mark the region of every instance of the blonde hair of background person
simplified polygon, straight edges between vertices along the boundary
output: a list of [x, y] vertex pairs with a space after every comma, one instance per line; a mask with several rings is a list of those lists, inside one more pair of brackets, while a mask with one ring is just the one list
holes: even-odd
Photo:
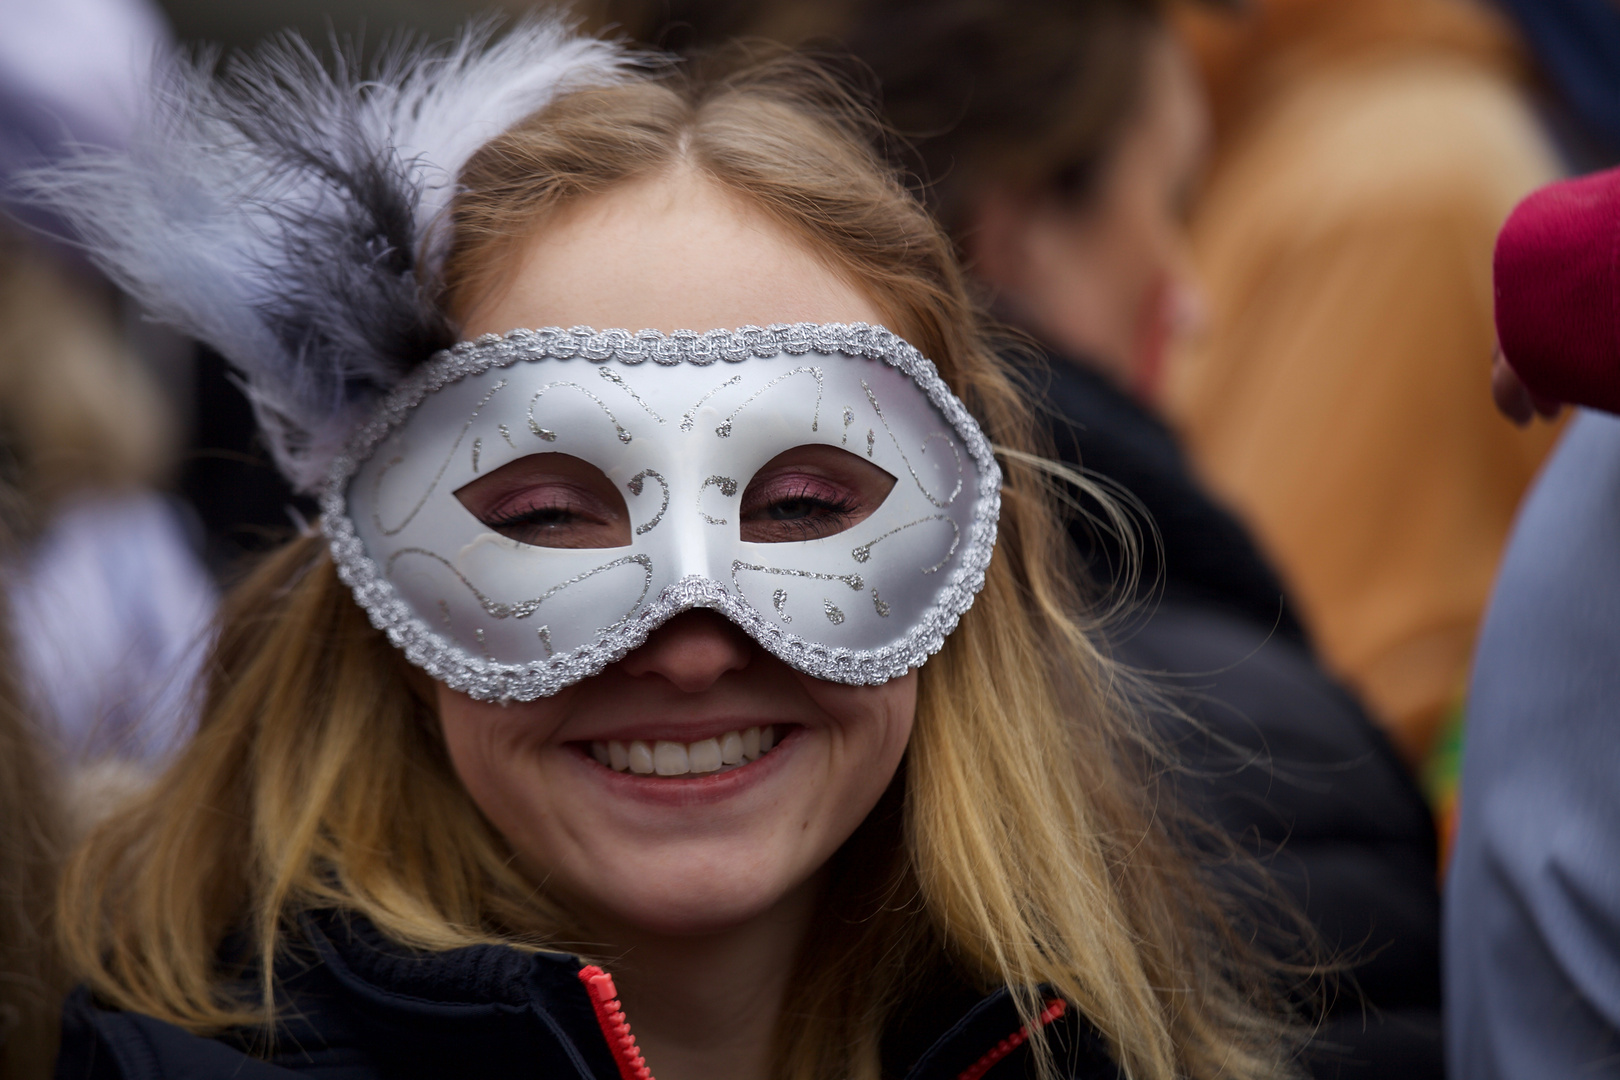
[[105, 304], [24, 239], [0, 229], [0, 449], [4, 479], [17, 490], [8, 503], [8, 520], [23, 542], [44, 525], [63, 499], [87, 490], [127, 490], [159, 483], [172, 465], [176, 451], [175, 424], [168, 403], [122, 339]]
[[[789, 988], [775, 1035], [774, 1076], [877, 1077], [881, 1029], [908, 989], [947, 962], [983, 984], [1012, 986], [1032, 1019], [1040, 984], [1059, 992], [1099, 1028], [1132, 1078], [1282, 1076], [1291, 1041], [1270, 1004], [1270, 980], [1248, 964], [1207, 881], [1188, 862], [1151, 803], [1151, 746], [1122, 702], [1118, 680], [1077, 615], [1066, 548], [1041, 470], [1031, 464], [1031, 418], [985, 340], [944, 236], [870, 150], [870, 117], [822, 75], [780, 62], [714, 82], [647, 79], [569, 94], [483, 148], [463, 171], [442, 295], [446, 311], [461, 317], [508, 276], [528, 236], [583, 199], [687, 167], [784, 228], [866, 295], [938, 368], [999, 444], [1007, 448], [999, 542], [980, 598], [919, 677], [915, 729], [890, 793], [833, 860], [839, 870]], [[323, 540], [305, 536], [272, 556], [226, 601], [197, 737], [143, 800], [101, 827], [71, 859], [59, 908], [62, 945], [75, 971], [106, 1001], [202, 1032], [267, 1020], [270, 968], [297, 912], [328, 907], [359, 912], [396, 940], [432, 950], [488, 941], [550, 947], [580, 941], [580, 922], [515, 867], [511, 848], [480, 813], [448, 761], [430, 684], [370, 624], [334, 571]], [[229, 997], [216, 953], [229, 932], [246, 931], [266, 974], [259, 1004]]]
[[1462, 690], [1474, 637], [1515, 506], [1557, 433], [1548, 429], [1518, 432], [1495, 414], [1487, 389], [1493, 342], [1491, 256], [1496, 230], [1522, 194], [1553, 177], [1557, 166], [1520, 87], [1521, 63], [1510, 36], [1482, 6], [1447, 0], [1263, 0], [1243, 19], [1184, 13], [1211, 87], [1217, 133], [1214, 165], [1192, 223], [1193, 259], [1205, 296], [1205, 332], [1171, 357], [1164, 404], [1209, 483], [1248, 519], [1289, 583], [1329, 665], [1355, 687], [1413, 767], [1422, 763]]

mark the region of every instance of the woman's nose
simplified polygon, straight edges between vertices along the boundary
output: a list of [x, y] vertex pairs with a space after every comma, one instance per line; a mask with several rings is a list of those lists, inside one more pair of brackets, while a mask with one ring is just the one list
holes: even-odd
[[662, 677], [684, 692], [693, 693], [707, 689], [726, 673], [746, 667], [758, 647], [742, 630], [718, 613], [701, 609], [680, 613], [653, 632], [642, 646], [630, 653], [620, 664], [622, 671], [633, 677]]

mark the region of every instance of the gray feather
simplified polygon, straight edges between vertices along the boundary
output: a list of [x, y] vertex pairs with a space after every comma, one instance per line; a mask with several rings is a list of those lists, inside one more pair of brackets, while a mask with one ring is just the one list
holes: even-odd
[[621, 78], [631, 58], [616, 45], [576, 35], [556, 19], [532, 19], [494, 41], [491, 24], [476, 25], [447, 45], [402, 44], [385, 52], [367, 78], [349, 50], [339, 49], [329, 63], [294, 34], [220, 65], [217, 54], [163, 59], [153, 80], [154, 100], [129, 146], [119, 151], [82, 149], [64, 163], [26, 175], [22, 193], [62, 214], [100, 266], [154, 315], [220, 351], [241, 374], [277, 463], [299, 490], [314, 490], [367, 407], [415, 365], [452, 341], [452, 332], [431, 298], [442, 220], [461, 168], [478, 148], [567, 88]]

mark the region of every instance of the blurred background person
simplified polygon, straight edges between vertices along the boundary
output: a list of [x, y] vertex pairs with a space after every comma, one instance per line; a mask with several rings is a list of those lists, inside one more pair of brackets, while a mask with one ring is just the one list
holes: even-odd
[[166, 33], [156, 10], [138, 3], [74, 0], [42, 5], [6, 0], [0, 4], [0, 276], [0, 1080], [42, 1080], [52, 1074], [65, 979], [55, 955], [50, 914], [62, 855], [73, 834], [110, 807], [180, 735], [188, 712], [183, 697], [212, 608], [212, 587], [193, 556], [181, 514], [153, 489], [171, 477], [181, 432], [158, 350], [139, 356], [135, 345], [161, 342], [125, 322], [116, 295], [67, 249], [44, 241], [60, 224], [16, 201], [15, 178], [76, 142], [118, 142], [143, 70]]
[[189, 721], [189, 695], [214, 605], [214, 588], [195, 556], [185, 514], [159, 491], [173, 480], [182, 438], [181, 400], [170, 391], [179, 376], [136, 350], [143, 334], [124, 317], [117, 295], [63, 245], [47, 245], [61, 226], [34, 210], [22, 195], [21, 176], [77, 144], [118, 145], [129, 127], [146, 71], [168, 35], [160, 13], [138, 0], [75, 0], [53, 5], [6, 4], [6, 35], [0, 35], [0, 190], [14, 223], [0, 232], [0, 478], [16, 493], [3, 514], [16, 543], [6, 562], [11, 636], [22, 690], [52, 732], [52, 748], [65, 762], [153, 761], [174, 747]]
[[[1164, 21], [1167, 5], [1136, 0], [889, 0], [858, 5], [843, 39], [876, 76], [888, 116], [914, 143], [926, 189], [997, 314], [1038, 343], [1041, 356], [1010, 353], [1049, 412], [1052, 442], [1060, 457], [1135, 499], [1146, 555], [1133, 591], [1138, 611], [1115, 631], [1116, 655], [1142, 670], [1166, 677], [1173, 698], [1199, 721], [1191, 730], [1167, 715], [1160, 726], [1187, 766], [1179, 786], [1183, 798], [1264, 860], [1333, 952], [1354, 958], [1346, 988], [1328, 1008], [1307, 1063], [1318, 1076], [1440, 1076], [1437, 897], [1431, 820], [1390, 746], [1348, 694], [1322, 671], [1277, 577], [1244, 528], [1192, 475], [1173, 436], [1149, 404], [1168, 345], [1197, 316], [1198, 300], [1188, 272], [1184, 222], [1208, 145], [1204, 99], [1190, 61]], [[1071, 530], [1096, 582], [1110, 583], [1125, 563], [1119, 544], [1080, 516]]]
[[1620, 805], [1615, 780], [1620, 764], [1614, 705], [1620, 690], [1615, 659], [1620, 653], [1620, 526], [1620, 418], [1581, 410], [1524, 503], [1505, 556], [1482, 631], [1472, 680], [1455, 851], [1447, 878], [1445, 956], [1448, 1044], [1456, 1080], [1620, 1076]]
[[1186, 768], [1177, 780], [1183, 799], [1264, 861], [1331, 950], [1353, 960], [1347, 985], [1329, 1007], [1307, 1060], [1316, 1076], [1442, 1075], [1434, 828], [1423, 799], [1387, 740], [1344, 689], [1322, 670], [1275, 574], [1243, 526], [1193, 476], [1174, 437], [1148, 404], [1167, 346], [1197, 312], [1186, 249], [1185, 218], [1203, 161], [1208, 130], [1203, 96], [1191, 63], [1165, 20], [1167, 5], [1143, 0], [868, 0], [836, 6], [768, 5], [749, 16], [726, 6], [615, 8], [613, 16], [645, 39], [695, 48], [750, 30], [791, 42], [808, 33], [852, 54], [877, 85], [888, 119], [910, 142], [911, 163], [994, 311], [1038, 345], [1008, 348], [1046, 412], [1056, 453], [1128, 498], [1146, 542], [1141, 577], [1120, 579], [1130, 544], [1088, 522], [1107, 511], [1085, 497], [1071, 532], [1102, 598], [1116, 587], [1136, 606], [1112, 634], [1119, 658], [1168, 681], [1171, 700], [1197, 718], [1192, 727], [1166, 712], [1160, 724]]
[[1202, 474], [1250, 522], [1295, 594], [1329, 664], [1356, 688], [1415, 770], [1426, 762], [1448, 717], [1457, 713], [1477, 626], [1515, 506], [1555, 437], [1547, 428], [1515, 432], [1496, 415], [1483, 388], [1492, 348], [1490, 257], [1495, 233], [1518, 198], [1558, 172], [1556, 156], [1525, 92], [1526, 62], [1505, 23], [1480, 4], [1441, 0], [1255, 0], [1242, 15], [1185, 13], [1184, 22], [1213, 94], [1216, 140], [1209, 180], [1192, 219], [1193, 262], [1205, 291], [1204, 331], [1172, 357], [1162, 397]]
[[[1446, 903], [1447, 1030], [1453, 1077], [1487, 1080], [1549, 1076], [1620, 1076], [1620, 796], [1620, 744], [1614, 724], [1620, 632], [1620, 339], [1620, 168], [1540, 188], [1516, 208], [1497, 240], [1494, 259], [1495, 317], [1499, 346], [1491, 385], [1499, 407], [1518, 424], [1530, 424], [1570, 403], [1581, 407], [1520, 510], [1482, 628], [1470, 686], [1458, 832]], [[1604, 1], [1514, 2], [1575, 123], [1560, 126], [1563, 144], [1620, 158], [1620, 8]]]
[[188, 697], [213, 608], [213, 590], [175, 506], [153, 489], [170, 477], [178, 436], [172, 410], [119, 335], [102, 298], [89, 292], [45, 256], [14, 236], [0, 240], [0, 469], [19, 494], [9, 516], [20, 545], [9, 566], [11, 631], [21, 681], [38, 711], [55, 724], [58, 748], [70, 760], [85, 762], [101, 757], [154, 760], [176, 745], [188, 720]]

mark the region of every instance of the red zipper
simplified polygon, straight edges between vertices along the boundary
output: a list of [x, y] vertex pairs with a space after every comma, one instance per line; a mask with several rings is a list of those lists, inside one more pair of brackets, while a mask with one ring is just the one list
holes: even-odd
[[[1024, 1025], [1015, 1033], [1002, 1040], [969, 1068], [959, 1075], [958, 1080], [980, 1080], [989, 1070], [1029, 1039], [1029, 1025]], [[1066, 1014], [1067, 1004], [1061, 999], [1054, 998], [1049, 1000], [1038, 1018], [1040, 1025], [1044, 1027]]]
[[[637, 1045], [622, 1008], [612, 977], [597, 965], [585, 965], [577, 974], [586, 989], [599, 1025], [606, 1039], [622, 1080], [654, 1080]], [[1017, 1032], [1002, 1040], [970, 1067], [959, 1075], [958, 1080], [979, 1080], [993, 1067], [1029, 1039], [1029, 1025], [1022, 1025]], [[1066, 1014], [1067, 1006], [1063, 999], [1054, 998], [1049, 1000], [1037, 1019], [1043, 1028]]]
[[585, 965], [577, 974], [588, 993], [599, 1025], [606, 1039], [622, 1080], [654, 1080], [637, 1045], [617, 996], [616, 988], [610, 975], [597, 965]]

